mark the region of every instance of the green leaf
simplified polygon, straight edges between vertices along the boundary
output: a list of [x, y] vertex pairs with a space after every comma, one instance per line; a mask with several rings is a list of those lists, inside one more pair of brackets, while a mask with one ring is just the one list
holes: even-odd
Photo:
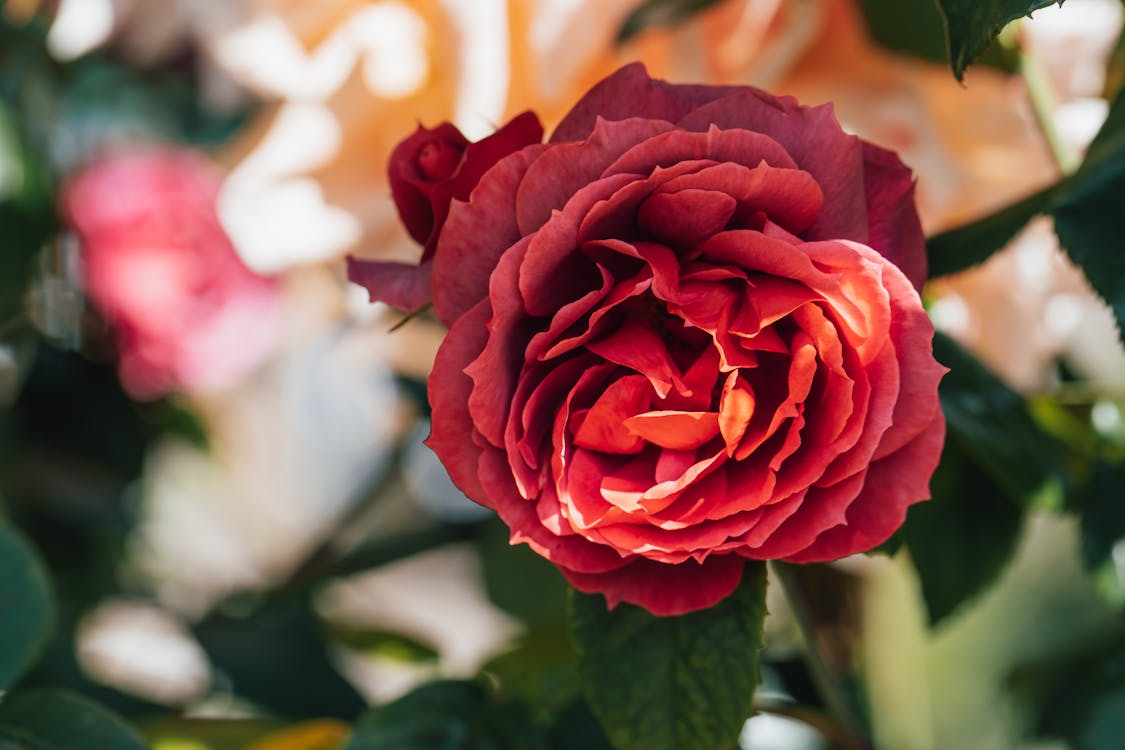
[[538, 730], [524, 708], [517, 704], [498, 704], [481, 684], [463, 681], [440, 681], [427, 684], [394, 702], [368, 711], [356, 724], [346, 750], [547, 750]]
[[1054, 689], [1046, 696], [1039, 714], [1040, 731], [1048, 736], [1065, 738], [1072, 750], [1125, 750], [1125, 640], [1120, 637], [1095, 651], [1063, 673], [1054, 675], [1051, 681]]
[[1114, 554], [1116, 547], [1125, 544], [1125, 505], [1122, 501], [1122, 488], [1125, 484], [1125, 464], [1101, 461], [1094, 464], [1089, 478], [1079, 493], [1075, 493], [1074, 506], [1080, 513], [1080, 550], [1084, 565], [1092, 575], [1097, 589], [1110, 604], [1125, 610], [1125, 566]]
[[35, 660], [46, 642], [52, 619], [52, 608], [48, 577], [35, 552], [12, 529], [0, 524], [0, 692], [12, 685]]
[[525, 545], [512, 545], [509, 540], [511, 533], [507, 526], [498, 520], [488, 522], [481, 535], [478, 546], [486, 586], [492, 602], [530, 625], [548, 624], [555, 625], [566, 622], [566, 605], [568, 586], [556, 567]]
[[1071, 259], [1082, 268], [1093, 287], [1109, 305], [1115, 314], [1120, 335], [1125, 329], [1121, 324], [1125, 319], [1125, 254], [1122, 250], [1121, 239], [1125, 234], [1125, 213], [1122, 208], [1125, 191], [1125, 89], [1112, 102], [1108, 117], [1092, 144], [1082, 165], [1068, 181], [1051, 207], [1059, 240]]
[[677, 617], [657, 617], [636, 606], [622, 604], [607, 612], [604, 597], [573, 592], [571, 600], [573, 635], [576, 647], [579, 673], [591, 708], [601, 721], [611, 742], [619, 750], [723, 750], [734, 746], [745, 722], [753, 712], [752, 696], [758, 684], [763, 622], [765, 614], [766, 573], [764, 563], [748, 563], [738, 590], [713, 607]]
[[1041, 430], [1031, 417], [1024, 398], [1004, 384], [974, 357], [945, 335], [939, 334], [934, 339], [934, 353], [937, 360], [950, 368], [939, 387], [942, 408], [946, 418], [949, 436], [1010, 499], [1027, 506], [1041, 500], [1045, 491], [1057, 487], [1064, 474], [1061, 445]]
[[941, 462], [931, 482], [933, 500], [912, 507], [901, 532], [919, 577], [931, 625], [937, 624], [963, 604], [984, 590], [1004, 569], [1016, 550], [1024, 516], [1024, 508], [1010, 499], [958, 446], [955, 440], [947, 440]]
[[1047, 210], [1058, 189], [1058, 185], [1052, 185], [977, 221], [943, 232], [927, 240], [927, 253], [930, 277], [939, 277], [963, 270], [983, 262], [1010, 242], [1034, 216]]
[[23, 750], [145, 750], [146, 745], [132, 729], [110, 711], [87, 699], [67, 691], [50, 688], [39, 688], [13, 693], [0, 702], [0, 743], [6, 741]]
[[[1054, 4], [1054, 0], [936, 0], [943, 15], [950, 61], [954, 73], [958, 80], [962, 79], [965, 69], [1000, 32], [1010, 22], [1041, 8]], [[1063, 0], [1058, 0], [1058, 4], [1062, 5]]]
[[214, 665], [231, 679], [235, 693], [281, 714], [295, 718], [315, 718], [328, 717], [351, 719], [363, 710], [365, 703], [354, 687], [341, 676], [329, 658], [327, 635], [306, 596], [292, 595], [271, 600], [247, 615], [214, 613], [195, 628], [195, 634]]
[[617, 37], [618, 44], [623, 43], [640, 33], [649, 29], [675, 25], [719, 2], [719, 0], [647, 0], [626, 18], [618, 32]]

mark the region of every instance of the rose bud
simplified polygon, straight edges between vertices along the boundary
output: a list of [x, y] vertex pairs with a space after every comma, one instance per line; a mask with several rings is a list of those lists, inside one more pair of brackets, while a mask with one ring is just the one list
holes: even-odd
[[190, 150], [169, 148], [110, 155], [97, 160], [69, 180], [62, 190], [62, 209], [79, 242], [87, 297], [113, 327], [119, 355], [119, 375], [125, 389], [136, 399], [151, 399], [173, 390], [200, 391], [230, 387], [271, 353], [280, 333], [280, 298], [276, 282], [255, 274], [242, 264], [218, 220], [215, 205], [222, 178], [203, 156]]
[[493, 510], [510, 526], [512, 543], [526, 543], [557, 566], [576, 589], [604, 594], [610, 607], [625, 600], [661, 616], [710, 607], [735, 590], [746, 560], [829, 561], [879, 546], [903, 523], [909, 505], [926, 499], [945, 436], [937, 386], [945, 370], [932, 356], [933, 328], [918, 297], [926, 272], [923, 236], [913, 200], [913, 176], [895, 154], [844, 133], [828, 106], [809, 108], [749, 87], [678, 86], [649, 78], [642, 65], [623, 68], [590, 91], [562, 121], [548, 143], [511, 153], [484, 174], [468, 199], [453, 200], [433, 253], [433, 303], [448, 330], [428, 381], [433, 430], [428, 442], [466, 495]]
[[502, 158], [531, 144], [538, 144], [544, 135], [542, 127], [534, 113], [525, 112], [485, 139], [472, 144], [453, 124], [444, 123], [430, 130], [422, 126], [394, 149], [388, 165], [389, 182], [397, 211], [409, 234], [424, 247], [418, 265], [348, 258], [348, 275], [350, 280], [367, 288], [372, 301], [381, 301], [412, 313], [430, 301], [430, 272], [434, 250], [452, 200], [467, 200], [483, 174]]

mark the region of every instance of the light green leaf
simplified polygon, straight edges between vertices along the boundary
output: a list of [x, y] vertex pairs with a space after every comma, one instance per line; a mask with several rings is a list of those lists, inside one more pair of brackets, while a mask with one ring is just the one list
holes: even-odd
[[0, 691], [10, 687], [36, 659], [48, 636], [53, 615], [48, 577], [37, 556], [28, 544], [10, 528], [0, 523]]
[[608, 612], [603, 596], [574, 593], [571, 600], [573, 633], [578, 657], [578, 668], [591, 708], [601, 721], [612, 744], [620, 750], [726, 750], [735, 746], [740, 730], [753, 712], [752, 698], [758, 684], [763, 622], [765, 614], [766, 573], [764, 563], [748, 563], [738, 590], [713, 607], [677, 617], [657, 617], [640, 608], [625, 603]]

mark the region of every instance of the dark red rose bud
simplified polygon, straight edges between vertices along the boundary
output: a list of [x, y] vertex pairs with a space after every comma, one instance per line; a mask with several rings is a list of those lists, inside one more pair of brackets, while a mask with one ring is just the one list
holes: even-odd
[[394, 149], [388, 165], [389, 184], [398, 213], [410, 235], [424, 246], [419, 265], [348, 258], [348, 274], [350, 280], [367, 288], [372, 301], [381, 301], [404, 310], [415, 311], [430, 300], [430, 269], [437, 241], [453, 200], [466, 201], [484, 173], [505, 157], [542, 140], [543, 129], [535, 113], [526, 112], [514, 118], [497, 132], [478, 142], [472, 143], [452, 124], [444, 123], [431, 130], [421, 126]]

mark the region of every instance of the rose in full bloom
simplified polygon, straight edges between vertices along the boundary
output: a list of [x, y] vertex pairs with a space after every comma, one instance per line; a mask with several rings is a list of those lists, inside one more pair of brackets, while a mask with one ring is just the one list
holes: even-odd
[[215, 203], [222, 178], [203, 156], [187, 149], [155, 149], [105, 156], [75, 175], [63, 189], [62, 208], [80, 243], [85, 288], [89, 298], [114, 329], [119, 353], [119, 375], [126, 390], [137, 399], [150, 399], [172, 390], [213, 390], [232, 385], [271, 353], [280, 332], [280, 299], [276, 281], [254, 274], [242, 264], [217, 219]]
[[908, 505], [926, 499], [945, 435], [936, 389], [944, 369], [932, 358], [932, 328], [917, 293], [926, 274], [923, 238], [913, 201], [913, 178], [895, 154], [843, 133], [829, 106], [812, 108], [747, 87], [682, 86], [651, 79], [640, 64], [625, 67], [592, 89], [562, 121], [547, 144], [529, 146], [503, 159], [482, 176], [468, 201], [453, 201], [438, 238], [432, 272], [434, 310], [449, 327], [429, 381], [433, 428], [429, 442], [465, 494], [497, 512], [512, 530], [512, 543], [524, 542], [554, 563], [576, 588], [668, 616], [712, 606], [736, 588], [746, 559], [832, 560], [880, 545], [902, 524]]
[[453, 124], [445, 123], [432, 130], [419, 126], [415, 133], [398, 145], [391, 156], [388, 167], [388, 176], [393, 198], [401, 220], [412, 237], [425, 247], [418, 265], [383, 261], [368, 261], [352, 258], [348, 260], [349, 278], [369, 288], [372, 300], [383, 301], [412, 313], [430, 300], [430, 269], [434, 252], [452, 200], [467, 200], [484, 173], [502, 158], [526, 146], [542, 141], [543, 129], [534, 113], [524, 112], [488, 138], [472, 144]]

